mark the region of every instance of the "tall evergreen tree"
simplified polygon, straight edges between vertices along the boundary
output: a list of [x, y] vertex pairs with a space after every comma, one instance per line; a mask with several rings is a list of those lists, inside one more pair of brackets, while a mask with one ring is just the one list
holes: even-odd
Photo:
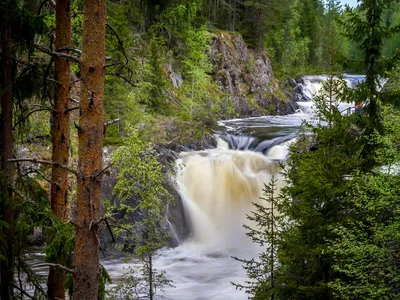
[[8, 1], [2, 4], [2, 9], [0, 15], [1, 57], [0, 64], [1, 75], [0, 89], [0, 103], [1, 107], [0, 124], [0, 136], [1, 178], [0, 213], [1, 215], [2, 255], [0, 255], [0, 293], [1, 299], [8, 300], [13, 299], [14, 267], [14, 227], [15, 215], [12, 189], [14, 172], [12, 164], [9, 160], [13, 157], [13, 111], [14, 67], [14, 62], [13, 58], [14, 46], [12, 25], [9, 14], [15, 13], [16, 7], [16, 3], [13, 1]]
[[[68, 165], [69, 159], [70, 137], [69, 127], [70, 103], [70, 70], [69, 61], [63, 58], [55, 57], [55, 78], [56, 82], [54, 106], [52, 120], [52, 161], [64, 165]], [[51, 192], [51, 207], [56, 217], [63, 221], [66, 221], [68, 200], [68, 171], [58, 165], [52, 165]], [[56, 0], [56, 28], [55, 32], [56, 36], [55, 43], [56, 51], [63, 51], [60, 49], [71, 47], [71, 29], [70, 0]], [[48, 295], [50, 299], [65, 299], [65, 285], [66, 275], [64, 270], [56, 267], [51, 267], [49, 272], [48, 281]], [[65, 265], [65, 258], [61, 258], [54, 263]]]
[[104, 124], [104, 107], [103, 102], [104, 84], [105, 50], [106, 18], [106, 1], [84, 0], [83, 47], [81, 61], [81, 82], [80, 117], [78, 131], [78, 160], [77, 197], [76, 240], [74, 262], [75, 271], [73, 278], [73, 299], [80, 299], [97, 300], [99, 292], [99, 249], [98, 224], [100, 217], [100, 208], [101, 204], [100, 197], [102, 158], [102, 151]]

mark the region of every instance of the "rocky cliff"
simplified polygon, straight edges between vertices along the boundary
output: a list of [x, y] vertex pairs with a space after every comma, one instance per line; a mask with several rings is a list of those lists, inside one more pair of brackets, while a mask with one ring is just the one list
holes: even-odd
[[214, 66], [214, 77], [220, 89], [233, 97], [235, 102], [235, 109], [237, 114], [241, 116], [258, 116], [264, 114], [282, 114], [293, 113], [296, 108], [295, 104], [292, 100], [290, 93], [285, 92], [281, 89], [277, 80], [274, 76], [270, 61], [265, 50], [256, 50], [248, 48], [241, 35], [236, 35], [224, 33], [218, 33], [213, 35], [211, 46], [211, 60]]

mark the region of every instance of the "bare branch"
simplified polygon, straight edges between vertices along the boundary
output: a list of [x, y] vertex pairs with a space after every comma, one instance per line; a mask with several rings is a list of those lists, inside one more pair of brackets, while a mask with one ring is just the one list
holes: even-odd
[[47, 66], [46, 70], [44, 74], [43, 81], [43, 87], [44, 93], [48, 98], [50, 102], [51, 104], [52, 102], [52, 98], [49, 93], [47, 89], [47, 79], [50, 72], [50, 70], [54, 62], [54, 57], [51, 57], [49, 64]]
[[113, 166], [114, 166], [114, 163], [112, 163], [110, 164], [102, 170], [97, 174], [96, 173], [95, 177], [99, 177], [100, 176], [107, 170]]
[[25, 291], [21, 288], [16, 285], [14, 285], [14, 288], [21, 292], [21, 293], [30, 299], [36, 300], [35, 299], [37, 298], [35, 298], [30, 295]]
[[108, 126], [118, 122], [121, 120], [119, 119], [113, 119], [115, 120], [111, 120], [105, 123], [104, 124], [103, 132], [104, 136], [106, 134], [106, 130]]
[[68, 171], [77, 176], [78, 176], [78, 172], [70, 167], [57, 162], [44, 160], [40, 160], [32, 158], [20, 158], [16, 159], [11, 159], [7, 161], [10, 162], [28, 162], [39, 163], [49, 165], [54, 165], [62, 168]]
[[123, 66], [127, 65], [129, 61], [124, 48], [123, 43], [119, 36], [113, 28], [108, 24], [106, 24], [107, 28], [109, 28], [116, 38], [117, 38], [119, 46], [125, 58], [125, 62]]
[[64, 59], [72, 61], [78, 63], [80, 63], [80, 59], [74, 56], [66, 54], [61, 52], [57, 52], [53, 51], [50, 49], [37, 44], [32, 45], [38, 50], [51, 56], [54, 57], [64, 58]]
[[53, 109], [50, 109], [47, 107], [43, 108], [41, 108], [35, 109], [31, 111], [25, 116], [21, 117], [13, 126], [13, 130], [14, 129], [30, 116], [34, 113], [36, 112], [43, 111], [50, 111]]
[[79, 101], [73, 98], [69, 98], [70, 101], [76, 103], [76, 104], [80, 104]]
[[120, 121], [119, 117], [118, 119], [114, 119], [109, 121], [105, 123], [104, 124], [105, 127], [109, 127], [108, 126], [118, 122]]
[[113, 63], [105, 65], [104, 69], [105, 68], [114, 67], [114, 66], [121, 65], [121, 62], [116, 62], [114, 63]]
[[134, 87], [137, 87], [137, 83], [132, 82], [131, 80], [127, 78], [123, 75], [116, 73], [109, 73], [105, 75], [108, 76], [115, 76], [120, 78], [124, 80], [124, 82], [129, 84], [130, 85]]
[[46, 80], [54, 83], [59, 84], [59, 82], [53, 78], [46, 78]]
[[112, 230], [108, 222], [107, 218], [105, 218], [105, 222], [108, 229], [110, 233], [113, 243], [116, 243], [116, 240]]
[[74, 270], [59, 264], [51, 263], [41, 263], [37, 264], [31, 265], [32, 268], [39, 267], [44, 267], [48, 266], [51, 267], [55, 267], [63, 270], [70, 273], [74, 274], [75, 272]]
[[65, 110], [65, 113], [75, 110], [79, 109], [81, 107], [77, 106], [76, 107], [72, 107]]
[[66, 46], [58, 49], [56, 49], [56, 52], [71, 51], [81, 55], [82, 54], [82, 50], [81, 50], [77, 48], [75, 48], [71, 46]]

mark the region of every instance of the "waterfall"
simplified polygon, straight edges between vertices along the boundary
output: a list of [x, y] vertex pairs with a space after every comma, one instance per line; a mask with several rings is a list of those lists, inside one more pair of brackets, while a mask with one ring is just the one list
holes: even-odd
[[242, 226], [246, 221], [246, 215], [252, 208], [252, 202], [260, 203], [264, 183], [270, 182], [272, 175], [279, 176], [279, 163], [259, 153], [248, 151], [240, 151], [216, 149], [198, 152], [183, 153], [176, 163], [178, 189], [182, 197], [186, 212], [189, 218], [193, 232], [193, 242], [212, 246], [221, 245], [236, 247], [250, 242], [245, 236]]
[[[242, 224], [250, 225], [245, 216], [253, 209], [252, 202], [260, 203], [264, 183], [268, 183], [273, 175], [278, 181], [278, 188], [284, 185], [284, 181], [280, 174], [280, 163], [285, 161], [289, 153], [289, 145], [293, 142], [303, 121], [313, 122], [313, 104], [310, 99], [318, 90], [327, 76], [304, 76], [298, 84], [302, 94], [298, 103], [300, 108], [295, 114], [282, 116], [267, 116], [243, 119], [227, 120], [218, 123], [224, 128], [220, 133], [217, 148], [203, 151], [183, 152], [176, 161], [176, 181], [177, 189], [181, 196], [185, 213], [185, 220], [190, 223], [191, 235], [188, 239], [181, 241], [179, 236], [180, 228], [174, 227], [172, 218], [168, 220], [172, 230], [173, 237], [180, 243], [177, 247], [161, 249], [154, 258], [154, 265], [156, 269], [165, 271], [167, 278], [173, 280], [174, 288], [166, 287], [165, 299], [158, 295], [159, 299], [186, 300], [246, 300], [249, 296], [243, 291], [238, 290], [229, 282], [244, 283], [248, 278], [240, 263], [232, 259], [232, 256], [248, 259], [257, 258], [260, 249], [246, 236]], [[107, 268], [115, 279], [116, 273], [122, 274], [121, 268], [126, 265], [109, 261]], [[351, 87], [364, 80], [363, 76], [344, 75], [346, 82]], [[354, 104], [341, 103], [342, 107], [350, 107]]]

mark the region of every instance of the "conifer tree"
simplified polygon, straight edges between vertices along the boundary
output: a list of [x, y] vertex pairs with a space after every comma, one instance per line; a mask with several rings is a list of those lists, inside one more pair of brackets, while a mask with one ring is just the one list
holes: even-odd
[[[69, 61], [63, 58], [55, 57], [55, 78], [56, 82], [52, 124], [52, 161], [64, 165], [68, 165], [69, 159], [70, 137], [69, 127], [70, 103], [70, 70]], [[52, 165], [51, 193], [51, 207], [56, 217], [63, 221], [66, 221], [67, 208], [68, 202], [68, 171], [57, 165]], [[56, 0], [56, 33], [55, 46], [57, 50], [65, 48], [71, 47], [71, 29], [70, 0]], [[48, 295], [50, 299], [65, 299], [65, 283], [66, 275], [64, 270], [55, 267], [51, 267], [49, 272], [48, 281]], [[61, 258], [54, 262], [65, 266], [65, 258]]]
[[100, 217], [100, 195], [102, 163], [104, 122], [104, 107], [103, 103], [104, 85], [106, 17], [106, 1], [84, 0], [83, 47], [81, 61], [81, 82], [80, 119], [78, 129], [78, 138], [79, 142], [78, 151], [79, 158], [78, 162], [77, 189], [77, 213], [75, 226], [76, 232], [76, 239], [74, 260], [73, 295], [74, 299], [98, 300], [99, 291], [99, 273], [100, 269], [99, 258], [99, 251], [98, 224]]
[[0, 255], [0, 298], [6, 300], [13, 299], [14, 268], [14, 251], [13, 247], [14, 243], [14, 219], [15, 217], [12, 188], [14, 172], [12, 163], [7, 160], [12, 159], [13, 153], [13, 107], [14, 63], [13, 56], [14, 42], [12, 38], [12, 27], [9, 14], [14, 12], [15, 8], [12, 2], [7, 5], [2, 6], [0, 15], [1, 57], [0, 64], [1, 80], [0, 85], [1, 89], [0, 96], [1, 113], [0, 118], [0, 135], [1, 179], [0, 212], [2, 222], [0, 224], [2, 240], [2, 255]]
[[257, 244], [264, 249], [259, 255], [257, 259], [244, 259], [233, 257], [242, 263], [247, 273], [249, 280], [243, 284], [239, 283], [232, 283], [239, 289], [243, 289], [249, 294], [253, 295], [253, 299], [276, 299], [276, 271], [278, 267], [278, 260], [277, 253], [280, 245], [281, 231], [287, 227], [286, 216], [282, 214], [284, 206], [287, 205], [287, 199], [284, 199], [284, 195], [277, 195], [277, 181], [273, 176], [270, 182], [264, 185], [262, 203], [253, 203], [254, 209], [247, 217], [250, 223], [243, 226], [246, 230], [246, 235], [252, 239], [253, 243]]

